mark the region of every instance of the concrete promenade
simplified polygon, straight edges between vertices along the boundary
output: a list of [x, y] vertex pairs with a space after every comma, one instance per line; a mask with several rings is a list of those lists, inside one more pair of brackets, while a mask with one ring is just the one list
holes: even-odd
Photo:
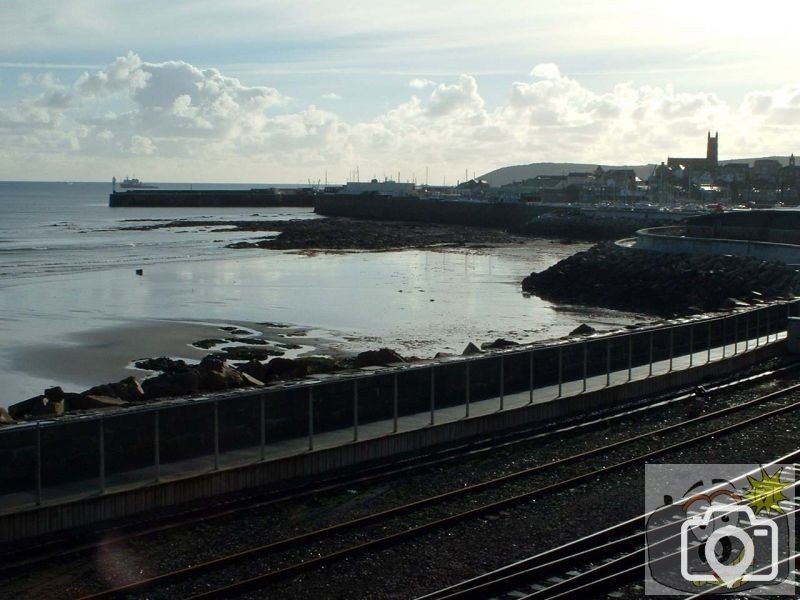
[[[368, 423], [356, 423], [350, 427], [274, 442], [266, 439], [265, 444], [237, 450], [206, 455], [182, 461], [161, 464], [138, 470], [109, 474], [101, 481], [100, 477], [42, 489], [38, 498], [35, 490], [23, 493], [0, 494], [0, 518], [7, 515], [77, 502], [83, 499], [117, 494], [256, 464], [280, 461], [284, 459], [355, 445], [366, 441], [401, 436], [405, 433], [433, 429], [446, 424], [477, 420], [500, 413], [511, 415], [526, 407], [559, 402], [604, 390], [612, 391], [616, 388], [721, 361], [769, 346], [775, 348], [786, 339], [786, 332], [782, 332], [716, 347], [647, 364], [591, 377], [571, 380], [526, 391], [400, 417]], [[0, 542], [5, 538], [0, 520]]]

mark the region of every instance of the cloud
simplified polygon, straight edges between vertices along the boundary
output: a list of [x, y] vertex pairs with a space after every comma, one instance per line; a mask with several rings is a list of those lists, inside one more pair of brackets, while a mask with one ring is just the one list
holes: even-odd
[[457, 84], [450, 85], [440, 84], [434, 88], [428, 103], [427, 112], [431, 117], [440, 117], [458, 112], [470, 112], [481, 111], [485, 102], [478, 92], [477, 80], [468, 75], [461, 75]]
[[413, 88], [419, 89], [423, 89], [427, 87], [434, 86], [436, 85], [435, 82], [427, 79], [414, 78], [409, 81], [409, 86]]
[[338, 94], [333, 92], [330, 92], [326, 93], [322, 93], [321, 98], [328, 100], [339, 100], [343, 98]]
[[149, 155], [154, 154], [156, 150], [156, 146], [150, 138], [137, 135], [133, 135], [127, 150], [132, 154], [139, 155]]
[[531, 76], [544, 79], [557, 80], [561, 78], [561, 74], [558, 66], [552, 63], [540, 63], [533, 68], [530, 73]]
[[399, 170], [409, 176], [430, 167], [431, 175], [445, 173], [455, 180], [466, 166], [482, 173], [498, 166], [544, 161], [598, 162], [608, 164], [658, 162], [670, 155], [703, 156], [707, 129], [721, 131], [721, 157], [790, 153], [800, 133], [800, 84], [750, 91], [737, 103], [726, 102], [711, 92], [684, 92], [671, 86], [638, 86], [624, 81], [602, 91], [592, 90], [551, 64], [537, 64], [524, 79], [508, 84], [506, 98], [489, 106], [475, 77], [465, 74], [437, 83], [421, 79], [412, 96], [400, 99], [369, 118], [345, 118], [336, 112], [290, 99], [273, 87], [248, 85], [213, 68], [199, 68], [184, 61], [146, 62], [132, 51], [98, 70], [80, 75], [69, 85], [46, 73], [24, 79], [31, 97], [15, 102], [0, 100], [0, 145], [11, 159], [0, 168], [0, 177], [19, 177], [28, 164], [60, 166], [73, 161], [84, 168], [102, 171], [95, 178], [134, 163], [151, 178], [268, 181], [302, 181], [327, 167], [332, 179], [343, 176], [357, 164], [370, 176]]

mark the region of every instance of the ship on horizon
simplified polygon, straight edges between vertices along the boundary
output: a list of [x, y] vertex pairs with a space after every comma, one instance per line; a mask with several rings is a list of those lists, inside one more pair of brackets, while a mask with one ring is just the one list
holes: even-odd
[[[158, 189], [158, 186], [150, 184], [147, 184], [135, 177], [131, 178], [126, 176], [124, 180], [119, 184], [121, 189]], [[115, 186], [116, 182], [116, 177], [112, 178], [112, 182]]]

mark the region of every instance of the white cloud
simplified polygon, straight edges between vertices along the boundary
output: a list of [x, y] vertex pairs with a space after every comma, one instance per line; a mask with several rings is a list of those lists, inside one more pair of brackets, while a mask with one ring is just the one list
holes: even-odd
[[440, 84], [434, 88], [428, 103], [427, 112], [430, 116], [440, 117], [458, 112], [463, 113], [481, 111], [485, 102], [478, 92], [477, 80], [468, 75], [461, 75], [457, 84], [450, 85]]
[[540, 63], [533, 68], [530, 73], [531, 76], [544, 79], [557, 80], [561, 78], [561, 74], [558, 66], [552, 63]]
[[[390, 173], [448, 173], [452, 181], [467, 167], [480, 173], [499, 166], [540, 161], [577, 161], [615, 164], [657, 162], [671, 155], [703, 155], [706, 130], [719, 130], [721, 157], [789, 153], [800, 134], [800, 84], [752, 91], [733, 104], [709, 92], [684, 92], [669, 86], [636, 86], [626, 81], [603, 91], [594, 91], [553, 65], [536, 65], [527, 79], [509, 84], [506, 100], [489, 107], [475, 77], [465, 74], [447, 82], [415, 86], [416, 94], [367, 119], [346, 119], [336, 112], [311, 105], [301, 108], [273, 87], [248, 85], [215, 69], [201, 69], [180, 60], [149, 64], [130, 52], [98, 71], [81, 75], [69, 86], [48, 74], [32, 77], [28, 83], [32, 96], [22, 101], [0, 103], [0, 144], [11, 158], [0, 169], [0, 178], [22, 178], [27, 164], [80, 165], [97, 170], [83, 178], [101, 178], [134, 162], [152, 179], [302, 181], [328, 167], [331, 178], [342, 177], [357, 164], [368, 176]], [[58, 172], [52, 178], [77, 179]]]
[[338, 94], [334, 92], [327, 92], [329, 93], [325, 93], [321, 94], [321, 98], [328, 100], [339, 100], [343, 98]]
[[435, 82], [427, 79], [418, 78], [414, 78], [409, 81], [409, 86], [413, 88], [419, 89], [423, 89], [427, 87], [434, 86], [436, 85]]
[[128, 150], [131, 154], [140, 155], [149, 155], [154, 154], [156, 150], [156, 146], [150, 138], [137, 135], [135, 135], [131, 138]]

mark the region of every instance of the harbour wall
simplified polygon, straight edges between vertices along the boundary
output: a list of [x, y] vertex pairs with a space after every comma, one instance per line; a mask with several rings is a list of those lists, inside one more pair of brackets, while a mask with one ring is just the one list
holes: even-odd
[[612, 240], [632, 236], [641, 227], [668, 224], [684, 216], [656, 211], [642, 212], [620, 210], [599, 212], [585, 211], [580, 208], [567, 205], [542, 205], [538, 203], [510, 202], [461, 201], [413, 197], [390, 197], [378, 195], [327, 194], [318, 196], [314, 211], [321, 215], [367, 219], [441, 223], [505, 229], [515, 234], [571, 240], [593, 241]]
[[374, 194], [331, 194], [318, 196], [314, 210], [320, 215], [368, 219], [442, 223], [500, 228], [509, 228], [529, 221], [552, 210], [531, 204], [523, 203], [462, 202], [412, 197], [391, 197]]
[[[752, 240], [748, 238], [748, 231], [741, 231], [742, 239], [728, 239], [716, 237], [711, 227], [691, 226], [693, 227], [662, 227], [637, 230], [637, 241], [633, 247], [637, 249], [651, 250], [668, 253], [683, 253], [697, 255], [728, 255], [757, 258], [762, 260], [779, 262], [795, 265], [800, 264], [800, 245]], [[726, 232], [730, 235], [737, 232]]]
[[282, 190], [270, 188], [263, 189], [239, 190], [138, 190], [114, 191], [109, 196], [109, 207], [304, 207], [313, 207], [317, 193], [309, 189], [300, 189]]

